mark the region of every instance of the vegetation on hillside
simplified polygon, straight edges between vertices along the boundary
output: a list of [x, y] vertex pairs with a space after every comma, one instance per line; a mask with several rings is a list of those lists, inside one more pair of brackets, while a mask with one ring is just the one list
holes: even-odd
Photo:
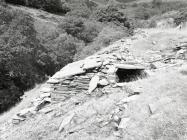
[[99, 5], [89, 1], [77, 0], [66, 1], [54, 0], [4, 0], [9, 3], [23, 5], [36, 8], [63, 15], [64, 19], [56, 28], [53, 32], [46, 28], [42, 35], [36, 28], [36, 24], [35, 19], [28, 14], [12, 9], [4, 3], [1, 3], [0, 10], [0, 112], [19, 101], [21, 96], [25, 90], [33, 87], [36, 83], [44, 81], [46, 77], [52, 75], [66, 64], [72, 62], [72, 61], [81, 59], [96, 52], [102, 48], [123, 37], [133, 35], [134, 28], [155, 26], [155, 16], [159, 17], [163, 14], [175, 10], [179, 10], [183, 13], [174, 18], [177, 25], [187, 20], [187, 15], [184, 9], [187, 5], [186, 3], [174, 2], [163, 2], [159, 0], [155, 0], [151, 3], [129, 4], [125, 2], [121, 3], [115, 1], [110, 1], [110, 3], [105, 5]]
[[5, 0], [5, 2], [9, 3], [22, 5], [31, 7], [45, 10], [49, 12], [62, 13], [67, 13], [70, 9], [65, 5], [60, 1], [62, 0]]
[[[76, 52], [76, 47], [72, 37], [67, 36], [59, 40], [53, 45], [49, 47], [45, 44], [37, 37], [37, 33], [34, 26], [34, 22], [33, 18], [26, 14], [22, 12], [10, 9], [9, 7], [0, 6], [0, 112], [1, 112], [10, 106], [18, 101], [25, 90], [32, 88], [35, 84], [43, 81], [46, 79], [46, 75], [51, 75], [55, 73], [61, 67], [68, 63], [73, 61], [73, 57]], [[43, 41], [44, 43], [47, 39], [45, 37]]]

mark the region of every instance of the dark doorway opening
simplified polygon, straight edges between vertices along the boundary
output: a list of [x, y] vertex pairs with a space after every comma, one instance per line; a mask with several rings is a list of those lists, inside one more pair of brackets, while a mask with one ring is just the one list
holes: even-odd
[[141, 69], [123, 69], [119, 68], [116, 73], [117, 77], [117, 82], [126, 82], [135, 81], [139, 79], [145, 78], [147, 75], [145, 71]]

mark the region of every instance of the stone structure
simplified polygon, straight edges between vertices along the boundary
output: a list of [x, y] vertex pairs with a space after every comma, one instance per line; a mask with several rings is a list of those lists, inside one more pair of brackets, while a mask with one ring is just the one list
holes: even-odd
[[[83, 92], [87, 94], [89, 94], [94, 91], [94, 89], [98, 87], [96, 86], [103, 87], [109, 85], [115, 84], [117, 82], [123, 82], [123, 80], [119, 78], [122, 76], [123, 79], [128, 78], [132, 73], [135, 77], [133, 78], [138, 78], [134, 75], [138, 74], [139, 76], [144, 69], [143, 65], [138, 64], [133, 60], [131, 55], [126, 48], [117, 53], [115, 53], [115, 49], [117, 49], [117, 46], [111, 46], [110, 49], [104, 50], [98, 53], [83, 60], [71, 63], [66, 66], [54, 75], [47, 81], [48, 85], [48, 90], [45, 90], [51, 93], [51, 97], [52, 101], [62, 101], [67, 99], [76, 94], [82, 93]], [[128, 75], [124, 74], [128, 72]], [[128, 60], [128, 58], [131, 58], [131, 59]], [[135, 72], [138, 71], [138, 73]], [[124, 76], [126, 75], [127, 77]]]

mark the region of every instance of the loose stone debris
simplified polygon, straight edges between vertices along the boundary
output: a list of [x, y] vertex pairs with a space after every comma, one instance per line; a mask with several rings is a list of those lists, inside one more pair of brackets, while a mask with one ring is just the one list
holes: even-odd
[[[51, 99], [56, 102], [63, 101], [72, 96], [83, 92], [86, 93], [90, 94], [96, 90], [94, 89], [99, 89], [109, 85], [113, 85], [118, 82], [122, 82], [126, 81], [123, 79], [130, 79], [132, 76], [131, 80], [136, 80], [139, 78], [143, 78], [142, 73], [140, 73], [146, 69], [146, 67], [141, 64], [136, 62], [131, 63], [133, 62], [124, 61], [124, 58], [132, 57], [132, 53], [131, 55], [126, 47], [125, 47], [121, 53], [116, 53], [114, 52], [118, 49], [114, 47], [120, 47], [118, 46], [112, 46], [115, 48], [111, 48], [112, 53], [108, 53], [110, 52], [104, 50], [94, 55], [89, 57], [84, 60], [82, 60], [75, 62], [69, 64], [63, 68], [48, 80], [47, 82], [50, 89], [44, 90], [45, 91], [49, 90], [51, 94]], [[122, 70], [124, 70], [124, 73], [117, 74]], [[112, 50], [114, 49], [115, 51]], [[124, 74], [127, 73], [126, 75]]]
[[14, 124], [18, 124], [23, 121], [27, 119], [26, 118], [34, 115], [38, 113], [36, 112], [40, 112], [39, 111], [45, 114], [46, 114], [52, 111], [54, 109], [48, 108], [44, 108], [46, 105], [51, 103], [51, 95], [50, 91], [52, 91], [47, 87], [43, 87], [40, 92], [41, 92], [40, 96], [32, 101], [32, 105], [29, 107], [25, 109], [23, 109], [14, 116], [12, 118], [12, 123]]
[[59, 128], [59, 132], [61, 132], [71, 121], [74, 116], [74, 113], [72, 113], [65, 118], [63, 120], [61, 123], [61, 124]]
[[[118, 42], [122, 45], [111, 45], [110, 47], [99, 52], [94, 55], [82, 60], [68, 64], [48, 80], [46, 85], [41, 89], [39, 98], [35, 99], [31, 107], [18, 113], [12, 119], [14, 124], [18, 124], [23, 121], [24, 121], [30, 116], [39, 113], [49, 114], [54, 111], [54, 117], [61, 117], [62, 121], [60, 125], [57, 129], [61, 134], [70, 135], [81, 132], [84, 127], [86, 127], [88, 132], [97, 131], [94, 133], [99, 133], [100, 129], [102, 129], [103, 133], [107, 133], [115, 131], [114, 136], [121, 137], [120, 130], [126, 129], [131, 122], [130, 116], [124, 116], [125, 111], [127, 111], [130, 103], [134, 103], [139, 99], [142, 92], [141, 87], [134, 86], [126, 83], [147, 77], [147, 70], [152, 71], [158, 70], [167, 64], [169, 65], [177, 63], [178, 59], [185, 60], [185, 55], [180, 56], [186, 52], [184, 51], [177, 52], [173, 50], [171, 51], [173, 58], [169, 57], [171, 54], [164, 56], [165, 52], [146, 52], [153, 57], [149, 60], [139, 58], [135, 58], [129, 51], [127, 46], [133, 44], [132, 40], [128, 38]], [[165, 105], [172, 100], [166, 100], [167, 102], [162, 101], [146, 105], [149, 107], [151, 114], [154, 114], [159, 108], [158, 104]], [[61, 103], [63, 111], [59, 113], [49, 106], [50, 102], [52, 104]], [[182, 66], [180, 70], [181, 73], [185, 73], [187, 69], [186, 66]], [[152, 42], [155, 46], [157, 43]], [[85, 101], [89, 99], [89, 101]]]
[[96, 89], [97, 86], [99, 82], [99, 76], [97, 75], [95, 75], [91, 80], [89, 84], [88, 94], [89, 92], [89, 94]]
[[130, 120], [130, 118], [122, 118], [119, 125], [119, 128], [124, 129], [127, 127], [128, 123]]

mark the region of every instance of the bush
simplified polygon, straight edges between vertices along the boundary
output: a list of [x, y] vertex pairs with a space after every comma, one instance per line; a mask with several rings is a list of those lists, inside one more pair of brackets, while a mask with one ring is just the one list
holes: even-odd
[[81, 48], [80, 47], [76, 54], [74, 60], [79, 60], [84, 58], [95, 53], [103, 48], [107, 47], [109, 45], [115, 41], [116, 41], [126, 36], [129, 36], [129, 34], [128, 30], [124, 30], [119, 27], [115, 26], [108, 26], [104, 27], [98, 35], [94, 40], [94, 41], [86, 46], [80, 46]]
[[67, 16], [70, 16], [80, 18], [87, 18], [88, 19], [90, 17], [91, 13], [90, 9], [86, 8], [88, 7], [84, 7], [80, 6], [82, 7], [75, 8], [71, 10], [71, 11], [67, 13]]
[[160, 7], [162, 4], [162, 0], [153, 0], [152, 4], [154, 8], [155, 7]]
[[78, 37], [81, 31], [82, 32], [84, 29], [84, 20], [81, 18], [72, 17], [68, 17], [63, 21], [64, 22], [60, 24], [59, 27], [66, 32], [71, 35], [75, 37]]
[[0, 111], [2, 111], [6, 109], [13, 104], [19, 100], [20, 95], [22, 95], [24, 90], [25, 90], [33, 86], [38, 74], [39, 73], [35, 73], [36, 69], [32, 67], [33, 60], [31, 56], [33, 56], [34, 52], [34, 45], [38, 41], [34, 39], [35, 33], [33, 29], [32, 20], [30, 17], [20, 12], [11, 10], [6, 8], [0, 7], [0, 31], [1, 29], [0, 36], [0, 73], [3, 74], [0, 80], [1, 81], [0, 88], [0, 102], [1, 106]]
[[85, 42], [85, 43], [89, 43], [93, 41], [96, 36], [97, 38], [97, 36], [100, 31], [102, 27], [101, 23], [98, 23], [94, 21], [89, 21], [85, 22], [85, 20], [81, 18], [71, 17], [67, 17], [66, 19], [59, 27], [69, 34], [76, 38]]
[[140, 7], [136, 9], [135, 12], [135, 17], [136, 19], [147, 20], [155, 15], [161, 14], [160, 13], [160, 11], [156, 9], [152, 9], [151, 7], [147, 8], [143, 7]]
[[132, 31], [134, 28], [133, 23], [131, 21], [128, 17], [124, 15], [124, 13], [119, 11], [118, 8], [119, 7], [113, 6], [105, 6], [107, 7], [103, 7], [98, 9], [93, 13], [92, 17], [98, 21], [100, 22], [109, 23], [113, 23], [117, 25], [118, 26], [124, 27], [130, 29], [128, 30], [132, 30], [129, 32], [134, 32]]
[[185, 9], [181, 10], [181, 11], [179, 15], [174, 17], [174, 21], [176, 25], [181, 25], [179, 24], [187, 22], [187, 10]]
[[[64, 38], [60, 38], [58, 34], [53, 38], [41, 38], [44, 40], [39, 40], [38, 36], [39, 36], [35, 29], [34, 23], [35, 23], [32, 17], [19, 11], [13, 10], [8, 7], [6, 8], [0, 6], [0, 106], [1, 104], [0, 111], [1, 112], [5, 110], [12, 105], [19, 101], [21, 96], [25, 90], [32, 88], [35, 84], [43, 81], [46, 79], [46, 75], [53, 75], [55, 72], [68, 63], [72, 62], [75, 54], [77, 45], [73, 37], [67, 36]], [[41, 42], [52, 42], [48, 46]]]
[[83, 31], [79, 34], [78, 38], [81, 40], [82, 40], [86, 43], [90, 43], [94, 41], [94, 40], [98, 35], [99, 33], [102, 29], [102, 24], [94, 21], [88, 21], [84, 23], [84, 27]]

